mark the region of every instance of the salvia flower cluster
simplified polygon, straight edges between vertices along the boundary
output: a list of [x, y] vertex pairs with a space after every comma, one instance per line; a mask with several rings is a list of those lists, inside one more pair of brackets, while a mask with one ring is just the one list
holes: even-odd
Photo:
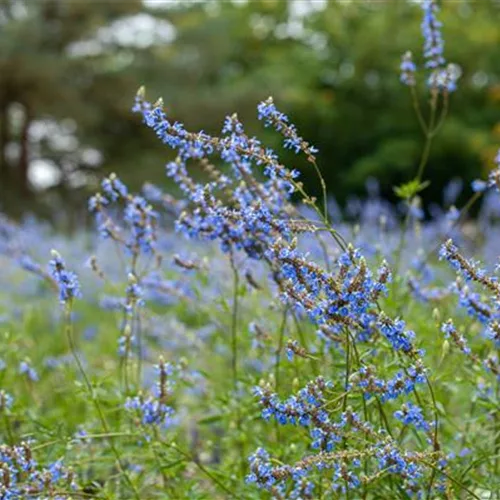
[[81, 291], [79, 281], [77, 276], [74, 272], [67, 269], [65, 262], [61, 256], [56, 250], [52, 250], [52, 258], [49, 263], [50, 274], [57, 285], [59, 290], [59, 299], [62, 304], [66, 304], [72, 301], [73, 299], [81, 297]]
[[[88, 203], [89, 211], [94, 214], [100, 234], [105, 238], [109, 238], [126, 248], [129, 254], [136, 255], [143, 254], [150, 255], [155, 253], [156, 245], [156, 234], [158, 222], [158, 215], [144, 197], [130, 194], [126, 186], [114, 173], [101, 182], [102, 193], [98, 193], [91, 198]], [[113, 208], [121, 208], [121, 220], [115, 220]]]
[[[274, 418], [279, 425], [289, 425], [307, 428], [311, 442], [310, 447], [317, 453], [307, 455], [292, 465], [278, 465], [266, 450], [260, 448], [249, 457], [250, 471], [246, 481], [269, 491], [274, 498], [317, 498], [317, 475], [329, 477], [327, 483], [331, 491], [346, 493], [347, 490], [358, 490], [383, 471], [397, 477], [408, 494], [421, 492], [421, 480], [425, 475], [425, 467], [420, 463], [437, 456], [435, 451], [429, 449], [424, 453], [411, 453], [400, 449], [396, 441], [383, 429], [377, 429], [349, 408], [339, 414], [339, 420], [332, 420], [328, 407], [329, 391], [334, 385], [318, 377], [295, 395], [283, 401], [267, 386], [254, 389], [263, 407], [262, 414], [265, 419]], [[393, 415], [404, 424], [414, 426], [418, 430], [429, 431], [430, 426], [424, 418], [421, 408], [408, 402]], [[370, 464], [370, 468], [362, 467], [362, 462]]]
[[149, 395], [141, 394], [128, 398], [125, 404], [125, 408], [133, 417], [138, 419], [138, 423], [146, 428], [154, 428], [164, 430], [170, 429], [175, 423], [175, 411], [169, 403], [173, 392], [173, 381], [170, 379], [174, 372], [174, 366], [165, 362], [161, 357], [159, 363], [155, 367], [158, 379]]
[[[439, 8], [435, 0], [424, 0], [421, 5], [423, 12], [421, 27], [424, 43], [423, 49], [424, 65], [430, 72], [427, 82], [431, 90], [439, 90], [446, 93], [454, 92], [457, 88], [457, 81], [460, 76], [460, 70], [457, 65], [453, 64], [446, 65], [446, 60], [444, 56], [444, 42], [441, 30], [443, 24], [438, 20], [437, 15]], [[412, 53], [408, 50], [402, 57], [400, 68], [400, 80], [404, 84], [413, 88], [416, 84], [417, 65], [414, 62]]]
[[[446, 260], [459, 275], [456, 282], [452, 288], [458, 293], [460, 306], [464, 308], [467, 314], [479, 322], [483, 328], [483, 336], [489, 343], [489, 347], [486, 351], [483, 347], [481, 355], [474, 353], [464, 335], [458, 331], [451, 319], [442, 325], [442, 331], [448, 339], [454, 343], [458, 349], [466, 355], [475, 363], [481, 365], [488, 371], [500, 377], [500, 365], [497, 355], [497, 351], [500, 344], [500, 284], [497, 276], [489, 272], [481, 266], [479, 262], [466, 258], [460, 253], [458, 247], [449, 239], [440, 249], [440, 258]], [[480, 288], [484, 293], [480, 294], [470, 289], [474, 285]], [[463, 279], [468, 285], [463, 284]]]
[[[188, 132], [179, 122], [172, 123], [160, 104], [153, 106], [145, 100], [142, 90], [138, 95], [135, 110], [142, 113], [145, 123], [152, 128], [163, 142], [177, 151], [178, 157], [167, 165], [166, 172], [179, 186], [190, 202], [191, 207], [181, 213], [177, 221], [177, 228], [188, 236], [219, 241], [223, 251], [242, 250], [251, 258], [263, 259], [264, 250], [278, 235], [290, 240], [292, 233], [288, 221], [295, 208], [289, 203], [290, 196], [296, 189], [297, 171], [290, 171], [280, 164], [276, 153], [262, 145], [258, 139], [248, 137], [236, 115], [227, 117], [220, 137], [213, 137], [201, 132], [196, 133]], [[203, 185], [197, 182], [189, 175], [188, 166], [189, 160], [207, 173], [211, 180]], [[297, 141], [312, 155], [310, 147], [287, 125], [290, 140]], [[277, 117], [286, 124], [285, 118], [272, 107], [265, 113], [269, 120]], [[254, 167], [261, 167], [268, 180], [258, 181], [255, 176]], [[213, 163], [221, 161], [229, 165], [229, 172], [223, 174]]]
[[377, 376], [377, 369], [373, 366], [363, 366], [351, 376], [350, 383], [356, 386], [362, 390], [364, 399], [369, 399], [373, 397], [378, 396], [382, 402], [396, 399], [401, 396], [411, 394], [415, 389], [417, 384], [423, 384], [426, 380], [425, 378], [426, 370], [420, 360], [413, 365], [406, 367], [405, 371], [401, 370], [393, 377], [387, 380]]
[[0, 445], [0, 498], [7, 500], [25, 498], [37, 498], [41, 499], [50, 498], [60, 500], [71, 498], [72, 492], [77, 489], [76, 475], [70, 468], [66, 468], [60, 459], [45, 466], [38, 464], [34, 457], [31, 444], [27, 442], [23, 442], [16, 446]]

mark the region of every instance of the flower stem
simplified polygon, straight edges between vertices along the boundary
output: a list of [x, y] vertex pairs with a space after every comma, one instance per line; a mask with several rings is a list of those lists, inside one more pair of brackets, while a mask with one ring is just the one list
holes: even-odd
[[140, 496], [138, 491], [124, 467], [120, 454], [114, 443], [110, 430], [99, 402], [96, 396], [90, 381], [78, 355], [74, 341], [73, 334], [73, 327], [71, 319], [72, 301], [67, 301], [65, 308], [65, 330], [68, 343], [70, 350], [84, 381], [88, 393], [96, 409], [97, 413], [105, 434], [109, 434], [108, 441], [111, 449], [115, 457], [119, 469], [133, 493], [134, 497], [138, 500], [140, 500]]

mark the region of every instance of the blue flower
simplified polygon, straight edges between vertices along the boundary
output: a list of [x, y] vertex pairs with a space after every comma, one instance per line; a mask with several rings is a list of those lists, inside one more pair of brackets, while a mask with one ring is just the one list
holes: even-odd
[[21, 374], [25, 374], [30, 380], [35, 382], [39, 380], [39, 377], [35, 369], [25, 360], [26, 361], [21, 361], [19, 365], [19, 373]]
[[12, 396], [8, 393], [3, 390], [0, 390], [0, 412], [5, 410], [6, 409], [11, 409], [14, 400]]
[[489, 173], [488, 180], [488, 187], [493, 187], [498, 191], [500, 192], [500, 149], [499, 149], [495, 158], [495, 160], [496, 168]]
[[401, 76], [400, 74], [400, 79], [403, 84], [410, 86], [414, 86], [416, 83], [415, 77], [416, 67], [415, 63], [413, 61], [412, 54], [409, 50], [402, 56], [402, 60], [400, 66]]
[[61, 303], [65, 304], [75, 298], [81, 297], [81, 293], [79, 281], [77, 276], [74, 272], [66, 270], [66, 264], [58, 252], [52, 249], [52, 258], [49, 262], [50, 273], [59, 289], [59, 298]]
[[146, 427], [153, 426], [164, 430], [169, 429], [176, 424], [175, 415], [175, 410], [168, 404], [168, 400], [172, 393], [172, 384], [168, 379], [173, 373], [173, 366], [164, 362], [161, 357], [159, 363], [155, 368], [159, 379], [153, 388], [150, 396], [144, 396], [142, 393], [134, 397], [129, 397], [124, 404], [126, 410], [139, 416], [141, 424]]
[[407, 403], [402, 406], [401, 410], [399, 410], [394, 413], [394, 417], [402, 422], [406, 425], [413, 425], [416, 429], [421, 430], [427, 431], [430, 429], [430, 425], [425, 420], [421, 408], [411, 403]]
[[23, 254], [19, 259], [18, 261], [21, 267], [25, 270], [32, 273], [42, 276], [44, 275], [44, 272], [41, 267], [38, 263], [34, 261], [32, 257], [26, 254]]
[[108, 178], [103, 179], [101, 186], [105, 195], [107, 195], [111, 201], [115, 201], [121, 198], [126, 198], [128, 194], [127, 187], [123, 183], [116, 175], [117, 174], [112, 173]]
[[422, 4], [423, 16], [421, 28], [424, 39], [424, 57], [426, 60], [425, 66], [428, 68], [436, 68], [445, 64], [445, 60], [443, 55], [444, 49], [444, 42], [441, 33], [442, 24], [436, 19], [436, 14], [439, 10], [435, 0], [424, 0]]
[[488, 187], [488, 183], [483, 180], [477, 179], [473, 181], [472, 180], [471, 186], [473, 191], [476, 192], [482, 192], [486, 191]]

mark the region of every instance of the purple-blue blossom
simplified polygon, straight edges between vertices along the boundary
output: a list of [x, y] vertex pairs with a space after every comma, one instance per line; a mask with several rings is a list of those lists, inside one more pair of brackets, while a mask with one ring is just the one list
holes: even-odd
[[416, 66], [413, 60], [412, 52], [408, 51], [402, 56], [402, 60], [400, 66], [400, 81], [404, 84], [410, 86], [414, 86], [416, 83], [415, 76], [416, 70]]
[[56, 251], [52, 249], [52, 258], [49, 263], [49, 270], [51, 275], [59, 289], [59, 298], [61, 303], [65, 304], [72, 301], [73, 299], [81, 297], [81, 291], [79, 281], [77, 276], [74, 272], [67, 270], [66, 265], [60, 254]]
[[24, 360], [20, 362], [19, 367], [19, 373], [27, 376], [30, 381], [34, 382], [39, 381], [39, 377], [37, 372], [30, 364], [27, 360]]
[[102, 180], [101, 186], [104, 193], [112, 202], [116, 201], [120, 198], [125, 199], [128, 194], [128, 190], [124, 183], [116, 176], [116, 174], [112, 173], [106, 178]]
[[421, 408], [411, 403], [406, 403], [399, 410], [394, 413], [394, 417], [399, 420], [405, 425], [412, 425], [418, 430], [428, 431], [430, 427], [429, 423], [425, 419], [422, 412]]
[[421, 26], [422, 34], [424, 38], [424, 57], [426, 60], [425, 66], [428, 68], [437, 68], [444, 65], [446, 61], [443, 55], [444, 49], [444, 42], [441, 33], [442, 23], [437, 20], [436, 13], [440, 10], [435, 0], [425, 0], [422, 2], [423, 16]]

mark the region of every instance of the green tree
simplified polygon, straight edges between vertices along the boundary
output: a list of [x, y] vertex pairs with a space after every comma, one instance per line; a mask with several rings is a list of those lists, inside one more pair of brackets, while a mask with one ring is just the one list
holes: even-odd
[[[0, 183], [2, 207], [20, 207], [19, 195], [33, 198], [27, 175], [29, 164], [38, 159], [48, 161], [59, 174], [57, 186], [36, 195], [36, 200], [50, 209], [82, 202], [97, 180], [96, 170], [115, 171], [136, 189], [146, 180], [165, 182], [162, 166], [172, 153], [166, 150], [130, 111], [134, 93], [144, 83], [152, 100], [162, 96], [171, 118], [186, 122], [189, 128], [219, 131], [225, 115], [237, 111], [251, 133], [263, 134], [255, 112], [256, 103], [272, 94], [278, 106], [296, 122], [304, 136], [320, 149], [319, 162], [333, 194], [343, 201], [348, 193], [362, 193], [368, 176], [380, 178], [384, 195], [392, 196], [392, 186], [409, 180], [415, 172], [423, 142], [407, 88], [399, 83], [399, 59], [406, 50], [413, 50], [417, 63], [421, 61], [420, 7], [412, 2], [295, 2], [279, 0], [188, 2], [142, 4], [141, 0], [88, 2], [55, 0], [28, 1], [0, 0]], [[438, 200], [443, 184], [452, 176], [462, 176], [466, 181], [484, 174], [499, 136], [500, 73], [499, 12], [498, 2], [443, 2], [440, 17], [444, 24], [446, 58], [461, 65], [462, 73], [458, 91], [452, 96], [448, 120], [433, 144], [427, 172], [433, 183], [423, 193], [427, 200]], [[171, 37], [143, 41], [131, 28], [133, 19], [138, 19], [147, 32], [172, 29]], [[283, 160], [300, 168], [310, 188], [318, 187], [313, 171], [290, 153], [282, 150]], [[421, 82], [419, 97], [425, 111], [427, 97], [426, 82]], [[279, 138], [265, 130], [264, 141], [278, 147]], [[33, 139], [42, 119], [50, 133]], [[129, 32], [129, 42], [117, 35], [125, 27]], [[53, 139], [67, 135], [66, 146]], [[9, 203], [6, 193], [16, 193]]]
[[[140, 0], [123, 2], [81, 2], [50, 0], [31, 1], [3, 0], [0, 4], [0, 114], [0, 183], [3, 203], [9, 206], [9, 201], [18, 199], [19, 194], [24, 199], [30, 198], [32, 186], [28, 183], [28, 172], [30, 161], [41, 156], [47, 159], [60, 171], [61, 185], [69, 186], [74, 179], [75, 173], [86, 167], [85, 160], [79, 153], [79, 144], [87, 139], [86, 131], [95, 127], [96, 123], [102, 121], [97, 108], [106, 89], [112, 85], [117, 95], [123, 90], [130, 91], [130, 81], [115, 71], [110, 57], [113, 51], [108, 48], [91, 57], [75, 57], [70, 54], [75, 43], [94, 35], [97, 29], [125, 16], [140, 12], [142, 5]], [[78, 129], [78, 142], [64, 147], [47, 137], [35, 144], [30, 132], [34, 123], [41, 120], [40, 127], [57, 124], [66, 119], [74, 120]]]

